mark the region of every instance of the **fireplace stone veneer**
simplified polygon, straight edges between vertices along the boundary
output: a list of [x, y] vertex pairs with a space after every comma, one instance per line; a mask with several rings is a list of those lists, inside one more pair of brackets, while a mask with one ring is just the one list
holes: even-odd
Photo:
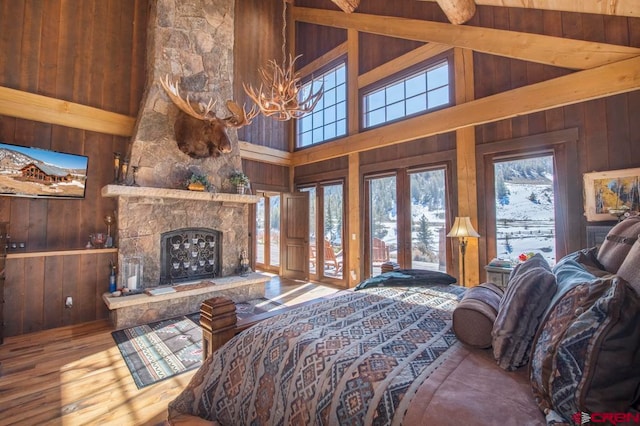
[[161, 282], [161, 254], [162, 234], [185, 228], [208, 228], [220, 232], [219, 245], [219, 262], [217, 276], [222, 277], [234, 275], [239, 265], [239, 258], [242, 250], [248, 251], [249, 243], [248, 205], [259, 201], [259, 196], [222, 193], [207, 193], [184, 190], [114, 185], [108, 185], [102, 188], [103, 197], [118, 197], [118, 203], [116, 243], [118, 247], [118, 264], [122, 265], [124, 259], [131, 256], [142, 256], [144, 268], [143, 288], [158, 286]]

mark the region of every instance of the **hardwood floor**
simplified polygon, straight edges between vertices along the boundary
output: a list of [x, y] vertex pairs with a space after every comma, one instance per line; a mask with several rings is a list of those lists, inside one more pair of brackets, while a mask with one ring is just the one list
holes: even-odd
[[[7, 338], [0, 348], [0, 425], [162, 425], [166, 417], [167, 404], [178, 395], [194, 374], [195, 370], [138, 390], [111, 335], [113, 329], [107, 319], [93, 322]], [[290, 305], [337, 292], [341, 289], [318, 284], [287, 280], [274, 276], [267, 285], [266, 297]]]

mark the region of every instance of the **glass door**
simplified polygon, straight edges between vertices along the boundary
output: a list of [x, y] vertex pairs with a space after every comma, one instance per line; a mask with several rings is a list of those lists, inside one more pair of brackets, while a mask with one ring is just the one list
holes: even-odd
[[317, 275], [317, 260], [318, 256], [317, 253], [318, 247], [316, 235], [317, 222], [316, 209], [317, 200], [316, 199], [316, 186], [311, 187], [305, 187], [299, 188], [299, 191], [309, 193], [309, 273], [311, 277]]
[[447, 264], [446, 228], [447, 208], [446, 167], [431, 168], [398, 169], [393, 172], [365, 177], [366, 216], [365, 241], [365, 272], [369, 277], [382, 273], [382, 265], [388, 262], [395, 263], [401, 268], [426, 269], [446, 272]]
[[267, 271], [277, 273], [279, 272], [280, 258], [280, 194], [274, 193], [261, 193], [262, 196], [256, 204], [256, 237], [255, 242], [256, 266], [261, 269]]
[[323, 276], [343, 280], [344, 258], [343, 243], [344, 211], [343, 204], [343, 187], [342, 183], [321, 185], [323, 209], [323, 231], [324, 241], [317, 243], [323, 252]]
[[396, 188], [397, 184], [395, 174], [390, 176], [372, 177], [365, 180], [369, 196], [368, 201], [369, 220], [368, 239], [368, 271], [371, 276], [381, 274], [381, 265], [386, 262], [398, 262], [398, 217]]
[[410, 267], [416, 269], [424, 269], [440, 271], [446, 271], [446, 187], [445, 168], [439, 169], [409, 172], [411, 221], [412, 225]]

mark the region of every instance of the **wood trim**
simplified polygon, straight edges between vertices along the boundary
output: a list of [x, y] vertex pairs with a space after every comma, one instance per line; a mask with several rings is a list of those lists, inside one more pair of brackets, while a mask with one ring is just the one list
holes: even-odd
[[[458, 216], [469, 216], [474, 226], [478, 228], [477, 217], [478, 217], [476, 167], [476, 149], [475, 128], [470, 126], [456, 130], [456, 148], [457, 182], [458, 194], [457, 198]], [[456, 104], [461, 104], [472, 101], [474, 97], [474, 75], [473, 52], [467, 49], [454, 48], [455, 94]], [[480, 283], [479, 277], [480, 271], [478, 243], [478, 239], [472, 237], [468, 242], [465, 260], [467, 266], [463, 286], [472, 286]], [[460, 257], [459, 262], [464, 261]]]
[[349, 168], [346, 188], [348, 192], [348, 198], [347, 225], [348, 235], [344, 235], [345, 241], [347, 241], [348, 253], [348, 262], [343, 268], [349, 288], [355, 287], [361, 280], [361, 259], [360, 254], [362, 253], [361, 242], [362, 242], [361, 233], [362, 226], [361, 219], [361, 191], [359, 167], [360, 162], [358, 153], [353, 153], [349, 155]]
[[312, 184], [320, 182], [321, 183], [340, 181], [344, 179], [348, 176], [348, 169], [341, 169], [339, 170], [333, 170], [329, 172], [323, 172], [300, 176], [296, 178], [296, 185], [305, 185]]
[[53, 124], [79, 129], [120, 136], [132, 136], [136, 118], [123, 115], [84, 105], [31, 93], [0, 86], [0, 115]]
[[363, 176], [385, 171], [404, 168], [411, 169], [418, 167], [418, 166], [429, 165], [427, 168], [433, 167], [437, 168], [443, 165], [450, 167], [453, 159], [455, 158], [456, 154], [455, 150], [449, 150], [445, 151], [439, 151], [431, 153], [414, 156], [408, 158], [396, 159], [373, 163], [369, 164], [361, 165], [360, 169]]
[[347, 131], [349, 135], [358, 133], [360, 125], [360, 99], [358, 95], [358, 86], [357, 86], [359, 67], [359, 34], [356, 30], [349, 29], [347, 42], [348, 46], [347, 87]]
[[107, 249], [87, 249], [65, 250], [48, 251], [34, 252], [8, 252], [6, 257], [9, 259], [19, 259], [30, 258], [39, 257], [37, 258], [60, 256], [72, 256], [90, 254], [96, 254], [117, 253], [119, 249], [115, 248], [109, 248]]
[[477, 146], [476, 151], [478, 155], [477, 158], [487, 155], [492, 154], [511, 151], [525, 151], [540, 146], [553, 145], [570, 141], [577, 141], [579, 138], [579, 132], [577, 128], [570, 128], [561, 130], [548, 132], [541, 134], [531, 135], [499, 141], [481, 144]]
[[421, 62], [425, 61], [451, 49], [451, 46], [437, 43], [428, 43], [380, 66], [370, 71], [359, 76], [357, 84], [359, 88], [365, 87], [398, 72], [398, 70], [404, 70]]
[[542, 35], [481, 27], [466, 26], [412, 19], [356, 13], [348, 14], [334, 11], [299, 7], [293, 7], [293, 16], [296, 21], [341, 28], [355, 29], [359, 31], [412, 40], [448, 44], [490, 54], [572, 69], [588, 69], [640, 55], [640, 49], [631, 47]]
[[352, 152], [364, 151], [385, 146], [389, 146], [416, 139], [494, 121], [628, 92], [640, 89], [640, 56], [590, 70], [586, 70], [490, 96], [370, 130], [335, 141], [297, 151], [293, 155], [294, 166], [321, 161], [342, 156]]
[[[619, 0], [597, 1], [554, 0], [475, 0], [476, 5], [489, 6], [522, 8], [531, 9], [552, 10], [570, 12], [599, 14], [603, 15], [640, 17], [640, 3], [636, 0]], [[435, 2], [438, 0], [417, 0]]]
[[292, 155], [291, 153], [259, 145], [244, 141], [238, 141], [238, 145], [240, 150], [240, 155], [242, 159], [245, 159], [278, 165], [290, 167], [292, 163], [291, 159]]

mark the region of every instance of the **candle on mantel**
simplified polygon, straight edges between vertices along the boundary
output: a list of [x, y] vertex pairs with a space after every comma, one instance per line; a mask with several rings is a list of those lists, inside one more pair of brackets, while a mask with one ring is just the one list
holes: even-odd
[[127, 281], [127, 286], [129, 290], [136, 290], [137, 288], [137, 275], [132, 275], [134, 276], [130, 276]]

